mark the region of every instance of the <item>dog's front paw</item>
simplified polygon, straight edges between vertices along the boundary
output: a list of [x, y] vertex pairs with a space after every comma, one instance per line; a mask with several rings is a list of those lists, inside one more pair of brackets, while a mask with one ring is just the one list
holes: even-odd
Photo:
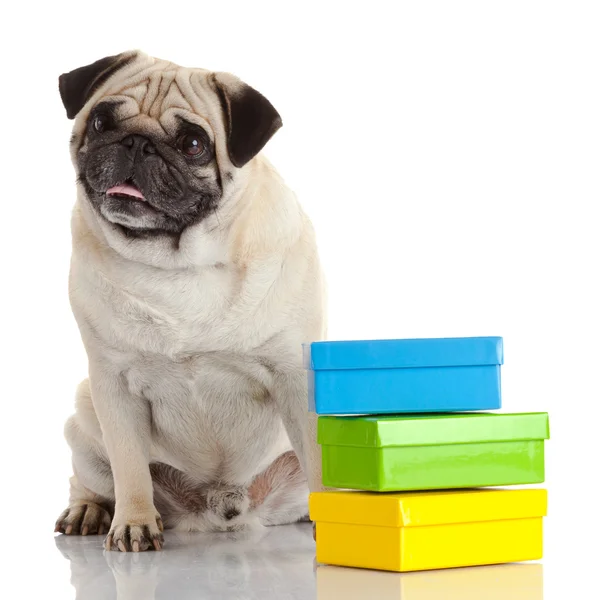
[[206, 498], [208, 510], [214, 514], [219, 519], [225, 521], [231, 521], [245, 514], [248, 510], [250, 503], [246, 488], [239, 486], [221, 486], [209, 490]]
[[105, 550], [118, 550], [122, 552], [139, 552], [149, 550], [161, 550], [163, 543], [163, 525], [159, 514], [156, 512], [146, 515], [138, 516], [130, 518], [116, 514], [105, 542]]

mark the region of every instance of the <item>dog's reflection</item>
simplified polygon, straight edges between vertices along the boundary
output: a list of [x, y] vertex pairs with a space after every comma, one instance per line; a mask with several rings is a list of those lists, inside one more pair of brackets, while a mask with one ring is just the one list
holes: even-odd
[[161, 552], [132, 553], [104, 552], [99, 537], [80, 538], [61, 535], [56, 538], [56, 546], [71, 563], [71, 582], [75, 589], [77, 600], [146, 600], [214, 598], [315, 598], [316, 588], [313, 572], [314, 545], [311, 526], [306, 524], [270, 528], [252, 532], [211, 534], [184, 534], [171, 531], [166, 537], [166, 549]]

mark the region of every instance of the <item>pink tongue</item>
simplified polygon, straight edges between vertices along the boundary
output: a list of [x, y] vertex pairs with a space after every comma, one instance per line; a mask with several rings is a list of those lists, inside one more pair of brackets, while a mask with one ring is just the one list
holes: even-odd
[[111, 194], [122, 194], [134, 197], [139, 199], [144, 200], [142, 193], [134, 186], [126, 183], [109, 188], [106, 193], [110, 195]]

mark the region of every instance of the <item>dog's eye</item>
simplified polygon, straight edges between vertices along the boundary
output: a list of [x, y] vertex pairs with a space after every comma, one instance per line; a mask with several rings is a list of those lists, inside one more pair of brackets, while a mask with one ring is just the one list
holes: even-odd
[[110, 124], [110, 120], [108, 116], [104, 115], [97, 115], [93, 120], [93, 127], [96, 132], [102, 133], [108, 129]]
[[200, 156], [204, 152], [205, 148], [204, 144], [202, 140], [199, 135], [195, 134], [189, 134], [184, 136], [181, 140], [180, 145], [182, 152], [188, 156], [193, 157]]

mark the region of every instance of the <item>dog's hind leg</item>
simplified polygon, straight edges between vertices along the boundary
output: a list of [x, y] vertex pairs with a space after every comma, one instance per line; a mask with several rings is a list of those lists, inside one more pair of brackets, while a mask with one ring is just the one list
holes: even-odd
[[69, 506], [61, 514], [55, 524], [55, 531], [69, 535], [91, 535], [95, 534], [102, 535], [109, 531], [114, 509], [114, 503], [82, 486], [76, 475], [71, 478], [71, 490]]
[[92, 404], [89, 384], [86, 379], [78, 388], [76, 399], [76, 412], [67, 422], [65, 428], [65, 436], [71, 448], [74, 475], [70, 480], [70, 489], [69, 506], [59, 517], [55, 525], [55, 531], [71, 535], [83, 535], [108, 533], [114, 511], [114, 489], [111, 468], [102, 443], [102, 434]]
[[264, 471], [256, 477], [250, 486], [248, 492], [250, 499], [250, 512], [257, 516], [261, 524], [265, 526], [279, 525], [293, 523], [308, 518], [308, 488], [307, 479], [302, 469], [297, 456], [294, 451], [288, 451], [281, 455]]

